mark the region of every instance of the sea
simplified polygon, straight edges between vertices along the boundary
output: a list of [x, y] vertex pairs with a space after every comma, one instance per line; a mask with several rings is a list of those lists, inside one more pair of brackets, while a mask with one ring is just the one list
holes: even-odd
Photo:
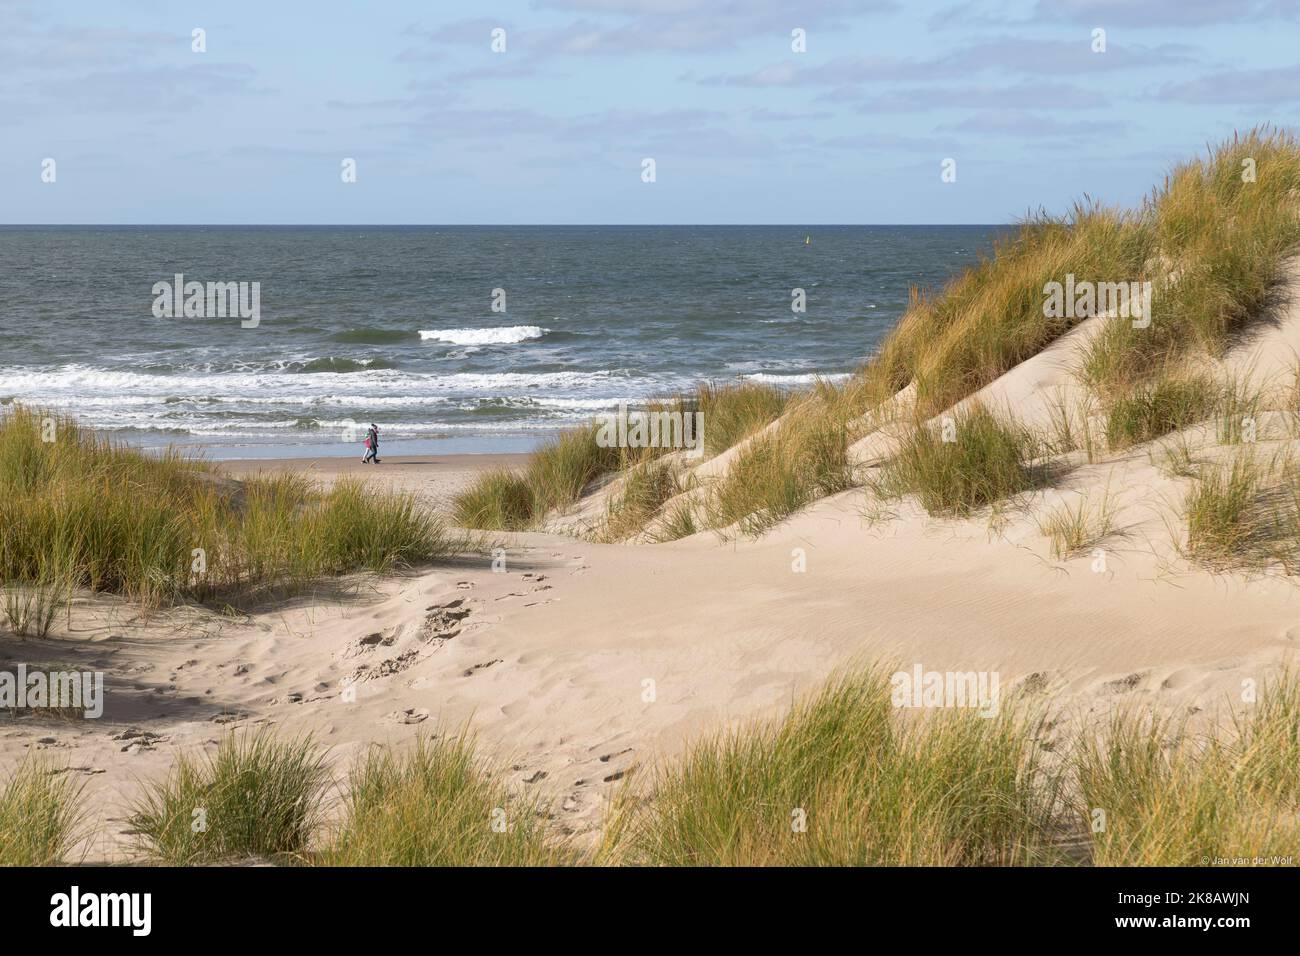
[[[316, 227], [0, 226], [0, 408], [17, 403], [57, 410], [119, 440], [152, 449], [170, 446], [215, 459], [359, 454], [359, 429], [378, 424], [386, 453], [437, 454], [527, 451], [557, 431], [618, 407], [672, 395], [702, 382], [757, 381], [793, 389], [846, 376], [868, 358], [905, 311], [912, 287], [935, 290], [985, 253], [1008, 226], [646, 226]], [[210, 283], [229, 290], [226, 309], [208, 292]]]

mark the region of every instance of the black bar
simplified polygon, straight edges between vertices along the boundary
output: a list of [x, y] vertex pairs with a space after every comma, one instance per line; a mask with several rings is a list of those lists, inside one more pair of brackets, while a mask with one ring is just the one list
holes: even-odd
[[[843, 929], [861, 941], [899, 932], [918, 938], [1023, 938], [1022, 933], [1053, 932], [1043, 939], [1143, 938], [1187, 940], [1191, 935], [1229, 941], [1253, 931], [1277, 932], [1295, 928], [1295, 868], [1279, 867], [1176, 869], [916, 869], [716, 870], [575, 868], [552, 870], [424, 869], [338, 869], [278, 867], [0, 869], [0, 910], [6, 914], [6, 943], [34, 936], [100, 938], [126, 942], [188, 942], [199, 945], [299, 943], [318, 936], [334, 944], [388, 945], [381, 941], [415, 934], [437, 947], [482, 932], [482, 942], [495, 946], [503, 933], [541, 945], [596, 933], [610, 945], [625, 936], [667, 932], [689, 920], [725, 937], [763, 935], [785, 924], [791, 931]], [[51, 926], [55, 894], [70, 896], [75, 885], [84, 907], [87, 895], [149, 893], [149, 934], [137, 937], [131, 927]]]

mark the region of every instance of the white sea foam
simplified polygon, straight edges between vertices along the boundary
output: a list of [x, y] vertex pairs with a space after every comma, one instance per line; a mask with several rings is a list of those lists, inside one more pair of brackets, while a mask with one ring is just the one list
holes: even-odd
[[391, 396], [402, 395], [408, 397], [451, 392], [508, 392], [515, 389], [533, 389], [590, 392], [595, 381], [626, 378], [626, 370], [604, 370], [587, 372], [419, 373], [388, 369], [343, 373], [320, 372], [309, 376], [270, 372], [163, 375], [72, 364], [56, 367], [0, 372], [0, 397], [12, 396], [35, 405], [43, 398], [59, 396], [127, 396], [141, 394], [169, 397], [218, 398], [228, 396], [250, 401], [259, 397], [293, 401], [306, 396], [323, 398], [356, 393], [357, 387], [374, 388]]
[[500, 344], [512, 344], [528, 340], [541, 338], [551, 330], [535, 326], [511, 326], [513, 327], [478, 329], [467, 329], [421, 330], [419, 334], [422, 340], [434, 340], [449, 344], [462, 346]]

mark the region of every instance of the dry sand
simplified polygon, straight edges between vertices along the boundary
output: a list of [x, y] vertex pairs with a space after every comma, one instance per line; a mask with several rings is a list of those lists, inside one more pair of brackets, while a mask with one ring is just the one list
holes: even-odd
[[[7, 765], [33, 745], [85, 777], [103, 830], [86, 848], [90, 859], [122, 859], [127, 845], [125, 810], [142, 780], [165, 776], [178, 750], [211, 747], [225, 729], [269, 723], [286, 732], [310, 731], [333, 749], [340, 771], [371, 742], [391, 743], [467, 722], [517, 785], [554, 794], [564, 828], [592, 832], [620, 777], [634, 765], [676, 752], [687, 738], [752, 718], [776, 715], [840, 663], [886, 658], [928, 669], [997, 671], [1005, 687], [1026, 678], [1052, 706], [1102, 713], [1117, 703], [1155, 704], [1170, 710], [1210, 707], [1240, 694], [1243, 679], [1260, 680], [1274, 671], [1300, 636], [1300, 593], [1287, 581], [1166, 574], [1159, 558], [1138, 547], [1112, 554], [1106, 573], [1094, 573], [1089, 556], [1060, 564], [1045, 559], [1040, 545], [990, 538], [979, 522], [937, 525], [913, 515], [873, 529], [862, 520], [857, 492], [822, 502], [764, 539], [719, 545], [707, 536], [663, 546], [596, 545], [533, 533], [508, 538], [505, 572], [492, 572], [489, 554], [471, 555], [461, 565], [382, 581], [363, 576], [245, 619], [185, 608], [141, 620], [126, 603], [100, 598], [78, 604], [70, 631], [60, 622], [55, 640], [0, 644], [4, 657], [37, 666], [103, 670], [108, 704], [99, 720], [61, 721], [29, 716], [0, 722], [0, 754]], [[805, 549], [807, 570], [794, 571], [795, 549]], [[355, 677], [356, 701], [348, 703], [341, 689]]]

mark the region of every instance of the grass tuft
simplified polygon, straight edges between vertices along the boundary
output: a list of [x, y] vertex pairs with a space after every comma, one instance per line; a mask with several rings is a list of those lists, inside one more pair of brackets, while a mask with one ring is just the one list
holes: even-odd
[[645, 463], [634, 466], [625, 473], [620, 494], [609, 502], [605, 521], [599, 532], [600, 540], [609, 542], [626, 540], [640, 533], [656, 518], [664, 504], [683, 491], [673, 464], [652, 460]]
[[1011, 714], [985, 719], [971, 711], [936, 714], [914, 722], [903, 720], [891, 704], [890, 678], [880, 669], [834, 678], [820, 692], [798, 704], [785, 720], [704, 739], [692, 745], [683, 757], [659, 770], [641, 799], [625, 797], [616, 814], [607, 851], [624, 862], [655, 865], [971, 865], [1038, 861], [1046, 853], [1051, 801], [1035, 785], [1039, 777], [1030, 735]]
[[1085, 494], [1077, 495], [1073, 505], [1065, 501], [1047, 514], [1039, 523], [1039, 531], [1050, 540], [1053, 558], [1063, 560], [1088, 550], [1115, 532], [1115, 507], [1108, 488], [1101, 492], [1100, 500], [1094, 502]]
[[791, 400], [791, 393], [774, 386], [750, 382], [724, 385], [708, 383], [699, 386], [694, 396], [694, 406], [703, 416], [706, 455], [713, 456], [741, 442], [780, 417]]
[[1072, 758], [1078, 804], [1075, 812], [1088, 836], [1093, 864], [1104, 866], [1194, 866], [1218, 859], [1293, 858], [1300, 843], [1300, 811], [1294, 769], [1300, 757], [1300, 681], [1286, 672], [1261, 690], [1260, 701], [1235, 718], [1232, 726], [1201, 733], [1132, 711], [1118, 713], [1104, 737], [1081, 739]]
[[492, 779], [487, 769], [477, 764], [470, 740], [463, 734], [458, 737], [419, 738], [408, 752], [398, 756], [389, 748], [371, 749], [351, 775], [344, 819], [327, 848], [316, 859], [322, 865], [351, 866], [537, 866], [576, 862], [576, 856], [549, 832], [543, 806], [536, 800], [514, 797]]
[[1109, 448], [1116, 450], [1146, 442], [1187, 427], [1208, 417], [1216, 408], [1220, 398], [1220, 388], [1206, 376], [1179, 378], [1166, 376], [1153, 383], [1137, 387], [1130, 393], [1117, 398], [1110, 406], [1106, 426], [1106, 437]]
[[518, 531], [533, 527], [554, 509], [562, 509], [574, 503], [590, 483], [601, 476], [617, 471], [629, 462], [628, 456], [617, 447], [604, 447], [598, 443], [599, 426], [594, 424], [560, 433], [531, 455], [523, 473], [516, 473], [506, 469], [491, 470], [480, 475], [453, 502], [453, 515], [457, 523], [465, 527], [487, 530]]
[[61, 864], [78, 840], [83, 811], [82, 784], [71, 772], [61, 771], [42, 759], [28, 754], [0, 785], [0, 866], [47, 866]]
[[1276, 514], [1265, 501], [1270, 469], [1252, 452], [1239, 452], [1229, 462], [1202, 468], [1188, 493], [1183, 506], [1187, 524], [1186, 552], [1191, 558], [1211, 567], [1224, 568], [1265, 563], [1277, 554], [1277, 531]]
[[251, 857], [275, 859], [303, 854], [319, 822], [321, 803], [329, 777], [322, 752], [309, 737], [281, 742], [264, 729], [224, 736], [212, 756], [180, 756], [169, 777], [146, 788], [130, 819], [141, 850], [150, 858], [169, 865], [187, 865]]
[[964, 515], [1038, 486], [1041, 475], [1031, 464], [1037, 444], [1029, 433], [1012, 421], [1001, 419], [983, 406], [976, 405], [937, 425], [918, 425], [885, 466], [883, 475], [875, 489], [885, 499], [915, 494], [930, 515]]
[[708, 525], [718, 531], [736, 525], [744, 533], [757, 536], [816, 499], [855, 487], [856, 481], [848, 454], [851, 431], [844, 419], [844, 409], [827, 401], [824, 395], [814, 394], [789, 411], [778, 429], [753, 441], [740, 452], [725, 475], [710, 489], [703, 505]]
[[[224, 478], [207, 464], [168, 453], [157, 457], [103, 440], [70, 420], [17, 406], [0, 418], [0, 576], [7, 584], [41, 596], [34, 619], [37, 625], [48, 614], [53, 594], [79, 588], [122, 594], [148, 607], [185, 599], [230, 601], [274, 588], [302, 586], [321, 576], [361, 570], [385, 571], [437, 559], [459, 548], [437, 518], [417, 505], [412, 497], [371, 492], [357, 482], [342, 481], [320, 493], [303, 476], [259, 476], [240, 482]], [[24, 614], [23, 599], [11, 590], [10, 606]]]

